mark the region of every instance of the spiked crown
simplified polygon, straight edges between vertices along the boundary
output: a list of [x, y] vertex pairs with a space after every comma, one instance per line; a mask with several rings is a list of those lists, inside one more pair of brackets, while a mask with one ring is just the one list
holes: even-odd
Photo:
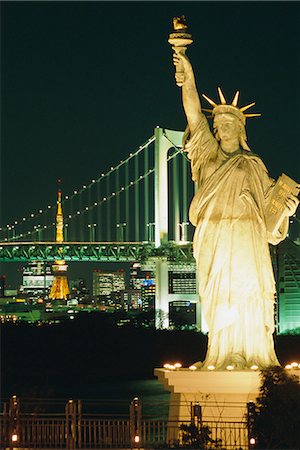
[[235, 95], [231, 104], [227, 104], [226, 100], [222, 91], [220, 87], [218, 87], [218, 92], [221, 104], [216, 103], [203, 93], [202, 95], [207, 101], [209, 103], [213, 106], [213, 109], [201, 109], [212, 114], [208, 117], [213, 117], [218, 114], [227, 113], [235, 115], [245, 126], [246, 118], [257, 117], [262, 115], [257, 113], [251, 114], [244, 114], [244, 112], [256, 104], [254, 102], [240, 108], [237, 106], [239, 95], [239, 91], [237, 91]]

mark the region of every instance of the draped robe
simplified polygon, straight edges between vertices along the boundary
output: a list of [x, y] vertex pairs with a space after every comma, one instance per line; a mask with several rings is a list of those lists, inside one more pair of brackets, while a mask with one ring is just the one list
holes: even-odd
[[265, 204], [274, 184], [260, 158], [251, 152], [241, 149], [233, 153], [225, 153], [210, 131], [204, 115], [190, 140], [188, 129], [184, 140], [184, 148], [191, 162], [193, 179], [198, 185], [198, 190], [190, 205], [190, 220], [196, 228], [194, 235], [193, 248], [197, 266], [199, 285], [199, 292], [203, 314], [209, 329], [208, 351], [202, 368], [212, 365], [217, 369], [225, 369], [229, 364], [242, 370], [256, 365], [261, 368], [279, 364], [274, 349], [273, 337], [275, 284], [268, 243], [276, 244], [285, 238], [288, 227], [288, 219], [284, 222], [275, 236], [267, 233], [265, 223]]

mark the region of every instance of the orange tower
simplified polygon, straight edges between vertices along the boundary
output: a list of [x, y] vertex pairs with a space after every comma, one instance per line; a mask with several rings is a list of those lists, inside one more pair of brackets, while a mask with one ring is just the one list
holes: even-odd
[[[70, 291], [68, 284], [67, 273], [67, 269], [68, 267], [65, 261], [62, 259], [60, 260], [56, 260], [52, 266], [52, 269], [54, 277], [53, 283], [50, 291], [49, 298], [53, 300], [56, 299], [66, 299]], [[63, 221], [63, 217], [62, 204], [61, 197], [60, 180], [59, 181], [58, 198], [57, 203], [56, 226], [56, 242], [60, 243], [64, 242], [64, 237], [63, 228], [64, 226]]]

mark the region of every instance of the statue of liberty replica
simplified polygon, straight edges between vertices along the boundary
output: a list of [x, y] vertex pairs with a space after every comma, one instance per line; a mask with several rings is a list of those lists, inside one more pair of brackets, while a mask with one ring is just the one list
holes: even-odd
[[[239, 91], [234, 95], [232, 101], [228, 102], [220, 88], [218, 88], [219, 101], [214, 101], [203, 94], [204, 99], [211, 105], [211, 109], [203, 109], [197, 89], [192, 65], [185, 53], [186, 46], [192, 42], [183, 17], [174, 19], [174, 31], [169, 40], [174, 51], [173, 61], [176, 67], [176, 84], [182, 88], [182, 100], [187, 122], [183, 148], [191, 162], [192, 179], [197, 183], [198, 189], [191, 203], [189, 215], [191, 223], [195, 226], [193, 249], [197, 265], [201, 308], [209, 330], [207, 354], [204, 363], [197, 363], [198, 368], [224, 370], [230, 366], [238, 370], [260, 369], [279, 364], [275, 353], [273, 340], [275, 284], [268, 243], [275, 245], [284, 240], [288, 232], [289, 216], [294, 214], [299, 203], [297, 196], [299, 185], [284, 174], [276, 183], [271, 177], [261, 159], [247, 144], [246, 119], [260, 115], [247, 112], [255, 103], [239, 107]], [[209, 112], [213, 125], [211, 130], [204, 112]]]

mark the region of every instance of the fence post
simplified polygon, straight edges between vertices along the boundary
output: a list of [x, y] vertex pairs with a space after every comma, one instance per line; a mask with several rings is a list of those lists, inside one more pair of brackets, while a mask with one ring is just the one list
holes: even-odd
[[253, 448], [255, 446], [256, 442], [255, 435], [254, 437], [253, 430], [253, 426], [255, 418], [256, 411], [255, 406], [255, 402], [251, 401], [247, 403], [247, 421], [248, 437], [248, 441], [249, 449]]
[[19, 401], [16, 395], [14, 395], [10, 398], [9, 407], [9, 449], [12, 450], [19, 447], [20, 445], [20, 431], [19, 420], [20, 406]]
[[81, 425], [82, 411], [82, 404], [81, 400], [78, 400], [77, 405], [77, 444], [79, 449], [81, 448], [82, 442], [81, 428], [82, 424]]
[[74, 402], [71, 398], [67, 403], [65, 408], [66, 420], [66, 448], [69, 449], [75, 449], [76, 447], [76, 402]]
[[141, 447], [141, 404], [138, 398], [136, 396], [132, 401], [130, 405], [130, 439], [131, 449], [140, 449]]

